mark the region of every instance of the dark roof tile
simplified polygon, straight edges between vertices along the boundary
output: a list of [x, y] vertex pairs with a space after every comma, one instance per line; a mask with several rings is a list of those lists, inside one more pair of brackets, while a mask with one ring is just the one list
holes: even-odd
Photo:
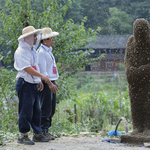
[[132, 34], [127, 34], [125, 35], [105, 35], [97, 36], [97, 38], [95, 42], [85, 46], [84, 48], [88, 49], [92, 48], [90, 49], [101, 49], [114, 48], [112, 49], [119, 48], [126, 48], [126, 45], [128, 40], [131, 35]]

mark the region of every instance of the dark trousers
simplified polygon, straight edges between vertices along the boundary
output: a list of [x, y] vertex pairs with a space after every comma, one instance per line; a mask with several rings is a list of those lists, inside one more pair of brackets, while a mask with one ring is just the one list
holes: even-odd
[[[52, 118], [55, 112], [56, 104], [56, 94], [53, 94], [50, 89], [48, 85], [46, 83], [42, 83], [44, 84], [44, 88], [42, 92], [41, 90], [39, 93], [40, 100], [41, 112], [42, 110], [41, 117], [41, 127], [43, 130], [43, 132], [48, 132], [48, 128], [51, 126], [52, 122]], [[55, 84], [55, 82], [51, 82], [54, 84]]]
[[41, 116], [40, 105], [38, 91], [38, 85], [36, 84], [32, 84], [25, 81], [21, 78], [22, 79], [18, 79], [16, 85], [16, 90], [19, 100], [19, 106], [18, 110], [19, 114], [19, 131], [22, 133], [26, 133], [30, 131], [30, 125], [32, 128], [34, 133], [37, 134], [41, 133], [42, 131], [41, 127], [40, 126], [41, 123], [40, 118]]

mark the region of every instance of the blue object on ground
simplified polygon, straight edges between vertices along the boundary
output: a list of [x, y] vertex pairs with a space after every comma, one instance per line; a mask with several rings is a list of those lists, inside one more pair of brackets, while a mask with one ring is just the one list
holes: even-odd
[[102, 142], [106, 142], [118, 144], [123, 145], [127, 145], [123, 143], [118, 143], [113, 141], [113, 139], [105, 139], [107, 140], [102, 140]]
[[[130, 146], [131, 148], [131, 145], [123, 144], [125, 143], [119, 143], [112, 140], [114, 139], [104, 139], [106, 140], [102, 140], [102, 142], [106, 142], [113, 143], [121, 145]], [[143, 146], [143, 145], [139, 147], [141, 147], [146, 148]]]
[[121, 133], [117, 131], [115, 133], [115, 130], [112, 130], [108, 132], [109, 137], [110, 136], [114, 136], [113, 135], [115, 136], [122, 135]]

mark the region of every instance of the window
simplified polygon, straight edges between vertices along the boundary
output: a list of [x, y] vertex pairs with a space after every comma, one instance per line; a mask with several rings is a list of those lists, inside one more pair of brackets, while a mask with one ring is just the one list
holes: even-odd
[[107, 62], [107, 65], [105, 66], [110, 67], [114, 67], [114, 62]]
[[98, 62], [94, 62], [92, 66], [94, 67], [98, 67]]

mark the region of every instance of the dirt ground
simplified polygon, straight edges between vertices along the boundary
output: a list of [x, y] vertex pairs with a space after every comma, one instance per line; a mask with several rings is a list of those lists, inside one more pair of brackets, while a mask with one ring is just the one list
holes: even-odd
[[6, 146], [2, 147], [0, 147], [0, 150], [142, 150], [146, 148], [144, 147], [130, 146], [126, 146], [118, 144], [110, 143], [106, 142], [102, 142], [102, 140], [107, 139], [111, 139], [113, 138], [104, 137], [106, 138], [98, 137], [66, 137], [62, 136], [64, 137], [57, 138], [54, 140], [49, 141], [51, 142], [39, 143], [41, 142], [36, 142], [35, 145], [30, 146], [28, 145], [18, 144], [17, 141], [14, 141], [6, 144]]

